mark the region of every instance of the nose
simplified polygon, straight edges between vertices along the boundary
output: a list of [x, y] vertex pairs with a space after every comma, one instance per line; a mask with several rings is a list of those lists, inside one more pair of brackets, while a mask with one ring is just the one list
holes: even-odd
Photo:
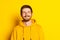
[[28, 15], [27, 11], [26, 13], [25, 11], [25, 15]]

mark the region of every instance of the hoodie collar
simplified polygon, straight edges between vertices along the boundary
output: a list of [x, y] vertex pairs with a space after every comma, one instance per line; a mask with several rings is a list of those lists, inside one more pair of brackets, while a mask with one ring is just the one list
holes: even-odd
[[30, 26], [26, 26], [22, 21], [23, 20], [20, 20], [19, 25], [22, 27], [29, 27], [34, 25], [35, 23], [36, 25], [36, 21], [33, 19], [31, 19], [32, 23]]

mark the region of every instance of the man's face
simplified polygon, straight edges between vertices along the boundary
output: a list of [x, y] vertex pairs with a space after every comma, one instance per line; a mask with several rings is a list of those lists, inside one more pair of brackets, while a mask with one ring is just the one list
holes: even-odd
[[27, 21], [31, 19], [32, 13], [30, 9], [31, 8], [23, 8], [22, 11], [22, 16], [23, 20], [26, 20]]

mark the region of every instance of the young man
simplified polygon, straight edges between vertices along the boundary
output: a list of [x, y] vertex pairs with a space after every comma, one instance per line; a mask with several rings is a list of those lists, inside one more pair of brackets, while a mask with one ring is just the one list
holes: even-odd
[[15, 27], [11, 35], [11, 40], [44, 40], [44, 37], [43, 32], [41, 26], [38, 25], [35, 20], [31, 19], [32, 15], [33, 12], [31, 7], [28, 5], [23, 5], [21, 8], [21, 17], [24, 19], [20, 21], [18, 26]]

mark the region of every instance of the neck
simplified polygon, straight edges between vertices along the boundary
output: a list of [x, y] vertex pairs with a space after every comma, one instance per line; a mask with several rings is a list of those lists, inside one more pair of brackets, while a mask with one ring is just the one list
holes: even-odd
[[28, 21], [23, 21], [23, 22], [26, 26], [30, 26], [32, 23], [32, 21], [30, 20]]

